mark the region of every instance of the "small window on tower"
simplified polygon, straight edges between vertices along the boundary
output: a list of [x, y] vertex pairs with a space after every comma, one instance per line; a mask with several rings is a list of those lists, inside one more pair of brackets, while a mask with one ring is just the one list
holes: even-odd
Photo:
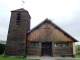
[[17, 25], [19, 25], [21, 21], [20, 22], [21, 17], [21, 13], [19, 12], [18, 11], [17, 18], [17, 22], [16, 20]]

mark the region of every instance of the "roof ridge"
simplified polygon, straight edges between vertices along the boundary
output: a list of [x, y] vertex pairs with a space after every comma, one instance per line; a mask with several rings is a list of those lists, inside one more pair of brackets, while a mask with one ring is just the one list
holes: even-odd
[[13, 10], [10, 12], [17, 11], [27, 11], [27, 10], [23, 8], [18, 8], [20, 9]]

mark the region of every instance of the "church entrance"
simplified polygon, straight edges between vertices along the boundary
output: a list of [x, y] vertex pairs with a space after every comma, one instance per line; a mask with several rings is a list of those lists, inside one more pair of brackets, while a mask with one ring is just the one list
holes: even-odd
[[51, 42], [43, 42], [42, 45], [42, 56], [51, 56], [52, 49], [51, 46], [52, 48], [51, 44], [52, 46]]

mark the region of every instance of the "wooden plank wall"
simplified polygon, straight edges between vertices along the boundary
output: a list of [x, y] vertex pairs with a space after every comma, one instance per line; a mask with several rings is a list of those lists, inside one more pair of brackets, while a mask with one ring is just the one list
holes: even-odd
[[[50, 23], [45, 23], [43, 24], [39, 27], [32, 31], [28, 34], [28, 41], [27, 39], [28, 43], [28, 51], [27, 51], [29, 55], [41, 55], [41, 50], [42, 46], [41, 48], [41, 42], [52, 42], [52, 55], [55, 56], [59, 56], [61, 54], [65, 54], [65, 53], [67, 54], [69, 54], [67, 53], [72, 54], [72, 44], [73, 40], [69, 37], [66, 35], [61, 31], [53, 25]], [[69, 44], [69, 48], [55, 48], [54, 45], [55, 42], [71, 42]], [[38, 48], [34, 48], [36, 47], [31, 48], [29, 43], [31, 42], [40, 42], [39, 47]], [[31, 51], [37, 51], [37, 53], [35, 54], [36, 53]], [[63, 53], [64, 50], [66, 52]], [[60, 51], [61, 51], [61, 52], [60, 53]]]
[[[51, 50], [53, 50], [53, 56], [56, 56], [54, 57], [63, 55], [68, 54], [73, 54], [72, 42], [69, 42], [69, 47], [55, 47]], [[54, 46], [54, 45], [53, 44], [53, 46]]]

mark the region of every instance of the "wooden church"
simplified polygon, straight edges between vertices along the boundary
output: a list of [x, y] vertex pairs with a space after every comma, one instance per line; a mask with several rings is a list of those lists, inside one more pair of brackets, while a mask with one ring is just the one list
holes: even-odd
[[62, 56], [75, 56], [75, 42], [79, 42], [78, 41], [62, 29], [50, 20], [47, 18], [39, 24], [32, 29], [30, 31], [30, 22], [31, 16], [30, 16], [28, 11], [23, 8], [19, 9], [11, 11], [11, 16], [10, 21], [8, 34], [7, 39], [6, 47], [5, 51], [5, 55], [10, 56], [22, 56], [26, 55], [29, 56], [27, 55], [32, 56], [51, 56], [55, 57]]

